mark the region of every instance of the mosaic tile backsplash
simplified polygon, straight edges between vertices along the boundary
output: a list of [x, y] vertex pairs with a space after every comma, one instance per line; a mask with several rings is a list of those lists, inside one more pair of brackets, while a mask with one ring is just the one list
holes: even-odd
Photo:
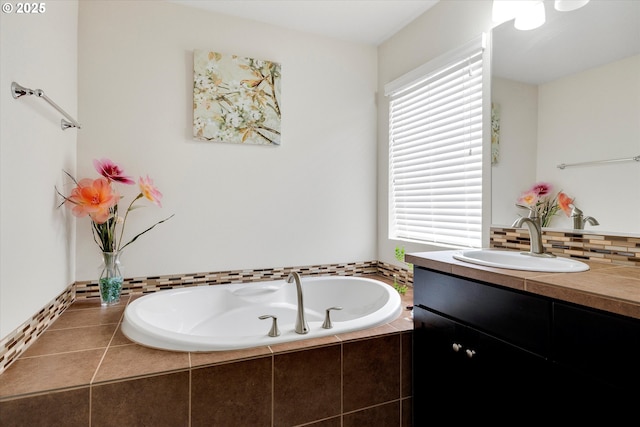
[[[413, 280], [412, 273], [405, 269], [382, 262], [370, 261], [365, 262], [278, 268], [270, 269], [244, 270], [134, 278], [127, 278], [123, 284], [122, 295], [151, 293], [161, 290], [183, 287], [238, 283], [246, 283], [270, 280], [284, 280], [292, 270], [304, 276], [346, 275], [351, 276], [378, 274], [391, 279], [395, 277], [398, 283], [411, 285]], [[50, 324], [76, 300], [87, 299], [99, 299], [98, 281], [79, 281], [71, 285], [48, 305], [9, 335], [0, 341], [0, 374], [29, 347]]]
[[[542, 237], [545, 251], [561, 256], [586, 261], [600, 262], [631, 266], [640, 266], [640, 236], [629, 236], [598, 234], [591, 232], [561, 231], [545, 230]], [[525, 251], [529, 250], [529, 232], [525, 229], [520, 229], [492, 227], [490, 239], [491, 247]]]
[[[302, 276], [379, 274], [391, 279], [395, 278], [399, 284], [413, 285], [413, 275], [411, 271], [394, 265], [378, 261], [250, 270], [244, 270], [135, 278], [126, 279], [123, 285], [123, 295], [148, 293], [180, 287], [252, 282], [285, 279], [291, 271], [298, 271]], [[543, 243], [545, 250], [558, 256], [574, 258], [582, 260], [633, 266], [640, 266], [640, 237], [625, 236], [601, 235], [594, 233], [544, 230]], [[0, 374], [28, 348], [47, 327], [75, 300], [99, 297], [97, 282], [78, 281], [70, 286], [49, 304], [13, 332], [0, 341]], [[529, 250], [529, 236], [527, 230], [502, 227], [491, 227], [490, 247], [525, 251]]]

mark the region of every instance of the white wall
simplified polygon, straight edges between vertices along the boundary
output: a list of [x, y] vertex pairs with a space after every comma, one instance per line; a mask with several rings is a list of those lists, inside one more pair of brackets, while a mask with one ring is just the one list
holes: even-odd
[[[563, 170], [556, 167], [562, 163], [574, 163], [632, 157], [640, 154], [640, 54], [607, 65], [589, 70], [539, 86], [539, 114], [537, 176], [554, 184], [575, 199], [575, 204], [587, 215], [593, 216], [600, 222], [600, 226], [593, 228], [587, 224], [586, 229], [640, 234], [640, 189], [640, 163], [630, 162], [567, 168]], [[572, 221], [561, 214], [553, 227], [572, 228]]]
[[491, 1], [445, 0], [437, 4], [383, 44], [378, 49], [378, 175], [377, 179], [378, 187], [378, 248], [377, 259], [397, 265], [394, 255], [395, 246], [405, 247], [406, 252], [414, 252], [434, 250], [443, 250], [441, 247], [396, 241], [388, 239], [388, 100], [384, 98], [384, 85], [429, 61], [449, 51], [458, 47], [490, 30], [492, 26], [491, 17]]
[[[175, 217], [148, 233], [126, 249], [122, 260], [127, 277], [375, 260], [376, 254], [376, 51], [375, 47], [330, 39], [168, 3], [156, 1], [93, 1], [80, 3], [79, 46], [79, 105], [84, 127], [78, 138], [78, 176], [94, 176], [92, 158], [108, 157], [122, 165], [132, 175], [149, 174], [164, 195], [162, 209], [151, 207], [132, 212], [127, 228], [133, 233], [174, 212]], [[279, 62], [282, 66], [282, 146], [273, 147], [205, 142], [192, 139], [193, 49], [206, 49]], [[90, 235], [88, 222], [78, 219], [77, 280], [96, 279], [99, 252]]]
[[36, 313], [74, 281], [74, 240], [73, 219], [65, 210], [56, 208], [58, 201], [54, 188], [63, 182], [63, 168], [74, 173], [76, 152], [76, 140], [79, 130], [73, 129], [62, 131], [60, 125], [61, 115], [43, 100], [33, 96], [14, 99], [11, 94], [11, 83], [15, 81], [25, 87], [44, 90], [45, 94], [72, 116], [77, 118], [77, 27], [78, 1], [46, 2], [45, 13], [36, 14], [0, 13], [0, 20], [0, 244], [0, 338], [5, 336]]
[[[173, 213], [177, 215], [127, 248], [123, 261], [127, 277], [375, 260], [376, 142], [375, 131], [376, 49], [371, 46], [338, 41], [158, 1], [86, 2], [48, 1], [46, 13], [39, 16], [2, 15], [1, 136], [1, 231], [0, 336], [6, 336], [76, 280], [96, 280], [99, 257], [86, 217], [75, 221], [66, 209], [58, 209], [54, 185], [69, 191], [72, 187], [63, 174], [63, 168], [78, 177], [96, 177], [91, 160], [106, 157], [120, 163], [130, 175], [150, 175], [164, 195], [162, 208], [150, 207], [132, 212], [127, 228], [133, 234]], [[282, 146], [268, 147], [199, 142], [192, 139], [192, 50], [199, 48], [276, 61], [282, 63]], [[43, 90], [82, 124], [82, 130], [60, 130], [60, 115], [38, 98], [14, 100], [9, 91], [11, 80]]]
[[522, 192], [530, 188], [536, 181], [537, 150], [536, 146], [537, 140], [538, 86], [500, 78], [492, 78], [492, 101], [500, 106], [500, 143], [498, 162], [492, 166], [492, 224], [499, 226], [510, 226], [519, 215], [525, 216], [529, 213], [516, 207], [515, 203]]

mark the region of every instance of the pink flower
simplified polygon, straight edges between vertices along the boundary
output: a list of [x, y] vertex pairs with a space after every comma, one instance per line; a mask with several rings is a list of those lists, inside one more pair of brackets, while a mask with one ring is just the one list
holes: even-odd
[[120, 251], [160, 224], [165, 222], [175, 215], [172, 215], [154, 224], [124, 243], [123, 239], [125, 227], [129, 213], [135, 208], [134, 203], [144, 197], [160, 207], [162, 195], [154, 185], [152, 180], [147, 176], [146, 178], [140, 177], [139, 184], [140, 191], [130, 203], [123, 218], [118, 217], [119, 203], [122, 198], [114, 189], [114, 182], [131, 185], [135, 183], [131, 176], [126, 176], [121, 168], [109, 159], [93, 160], [94, 167], [102, 177], [95, 179], [86, 178], [78, 181], [71, 175], [65, 171], [67, 175], [76, 185], [68, 197], [63, 194], [56, 188], [57, 193], [64, 199], [62, 203], [71, 209], [74, 216], [80, 217], [89, 216], [91, 220], [93, 239], [103, 252], [112, 251]]
[[139, 185], [141, 193], [149, 200], [161, 208], [161, 203], [160, 201], [162, 197], [162, 193], [154, 186], [153, 182], [154, 181], [147, 176], [146, 178], [140, 177], [139, 180]]
[[110, 209], [118, 203], [119, 197], [112, 189], [108, 180], [103, 178], [99, 178], [95, 180], [86, 178], [79, 181], [76, 188], [73, 189], [70, 196], [66, 198], [65, 203], [71, 205], [73, 215], [77, 217], [82, 217], [89, 215], [94, 222], [100, 224], [105, 223], [111, 214]]
[[538, 194], [535, 190], [532, 189], [521, 194], [520, 198], [518, 199], [518, 203], [522, 205], [531, 207], [535, 206], [539, 199]]
[[541, 182], [534, 184], [534, 185], [531, 189], [531, 191], [535, 192], [538, 196], [543, 196], [551, 193], [553, 187], [550, 183]]
[[136, 183], [133, 178], [129, 176], [124, 175], [124, 172], [120, 166], [108, 159], [94, 160], [93, 163], [96, 170], [101, 175], [109, 180], [109, 181], [118, 182], [129, 185]]

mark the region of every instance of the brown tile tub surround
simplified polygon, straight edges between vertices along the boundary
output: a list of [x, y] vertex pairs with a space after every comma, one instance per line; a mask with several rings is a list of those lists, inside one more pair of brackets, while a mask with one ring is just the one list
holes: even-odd
[[[126, 304], [135, 297], [125, 296], [117, 307], [101, 308], [97, 301], [75, 301], [0, 377], [0, 425], [5, 426], [154, 426], [266, 426], [409, 426], [411, 402], [411, 337], [413, 326], [408, 310], [391, 323], [369, 330], [252, 349], [206, 353], [171, 352], [147, 348], [133, 343], [123, 336], [119, 327]], [[403, 305], [412, 305], [412, 288], [403, 298]]]

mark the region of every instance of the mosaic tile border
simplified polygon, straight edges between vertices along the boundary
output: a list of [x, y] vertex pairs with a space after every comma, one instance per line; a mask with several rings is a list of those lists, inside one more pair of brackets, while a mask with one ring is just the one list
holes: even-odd
[[70, 306], [75, 299], [74, 290], [74, 284], [67, 287], [62, 293], [46, 306], [24, 323], [12, 333], [0, 340], [0, 374], [30, 346], [46, 329], [55, 320]]
[[[227, 271], [189, 274], [131, 278], [124, 281], [122, 295], [149, 293], [179, 287], [202, 286], [222, 284], [249, 283], [270, 280], [285, 280], [290, 272], [297, 271], [302, 276], [349, 275], [375, 274], [378, 270], [376, 261], [354, 263], [319, 265], [296, 267], [271, 268], [251, 270], [235, 270]], [[77, 281], [76, 286], [76, 299], [99, 298], [99, 290], [97, 281]]]
[[[413, 285], [413, 274], [410, 270], [380, 261], [363, 262], [266, 269], [244, 270], [133, 278], [126, 279], [123, 288], [123, 295], [149, 293], [178, 287], [201, 286], [234, 283], [244, 283], [283, 279], [292, 271], [298, 271], [304, 276], [379, 274], [391, 280], [396, 279], [399, 284]], [[543, 244], [546, 250], [560, 256], [590, 261], [632, 266], [640, 266], [640, 237], [604, 235], [571, 231], [551, 231], [545, 230], [543, 234]], [[50, 303], [12, 333], [0, 341], [0, 374], [27, 349], [48, 326], [77, 299], [99, 298], [98, 286], [97, 282], [79, 281], [71, 285]], [[490, 236], [490, 247], [517, 250], [529, 250], [529, 235], [527, 230], [492, 226]]]
[[[389, 264], [376, 261], [363, 262], [278, 268], [270, 269], [242, 270], [191, 274], [133, 278], [125, 279], [123, 286], [123, 295], [151, 293], [161, 290], [183, 287], [238, 283], [248, 283], [269, 280], [285, 279], [291, 271], [297, 271], [303, 276], [316, 276], [339, 275], [358, 276], [372, 274], [378, 274], [393, 280], [394, 276], [398, 283], [412, 285], [414, 275], [408, 270]], [[78, 281], [70, 286], [53, 301], [12, 333], [0, 341], [0, 374], [27, 349], [46, 328], [76, 300], [99, 298], [98, 282]]]
[[378, 261], [378, 265], [377, 274], [383, 276], [391, 281], [395, 279], [398, 284], [412, 286], [413, 284], [413, 268], [411, 264], [409, 264], [409, 269], [400, 267], [380, 261]]
[[[589, 261], [631, 266], [640, 266], [640, 237], [613, 235], [602, 235], [586, 232], [544, 230], [542, 238], [545, 250], [559, 256]], [[527, 230], [510, 228], [492, 227], [490, 237], [490, 247], [495, 248], [513, 249], [527, 251], [530, 245], [529, 234]]]

